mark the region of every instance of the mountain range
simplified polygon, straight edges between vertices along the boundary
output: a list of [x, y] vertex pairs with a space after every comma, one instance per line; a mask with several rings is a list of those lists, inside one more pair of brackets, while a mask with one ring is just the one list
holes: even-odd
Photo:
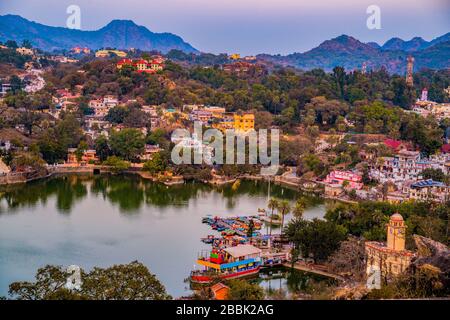
[[30, 21], [17, 15], [4, 15], [0, 17], [0, 41], [14, 40], [20, 44], [23, 40], [28, 39], [34, 46], [47, 51], [70, 49], [75, 46], [88, 47], [95, 50], [108, 47], [120, 49], [134, 48], [149, 51], [154, 50], [166, 53], [174, 48], [189, 53], [197, 53], [198, 51], [188, 43], [178, 36], [170, 33], [156, 33], [152, 32], [145, 27], [136, 25], [132, 20], [114, 20], [102, 28], [94, 31], [84, 31], [66, 28], [48, 26], [38, 23]]
[[[360, 69], [365, 62], [368, 70], [384, 67], [391, 73], [405, 74], [406, 68], [406, 60], [409, 54], [415, 58], [415, 71], [422, 68], [441, 69], [450, 68], [450, 32], [431, 41], [427, 41], [419, 37], [406, 41], [398, 38], [392, 38], [382, 45], [374, 42], [365, 43], [345, 34], [323, 42], [317, 47], [303, 53], [295, 53], [284, 56], [276, 55], [260, 54], [257, 58], [277, 64], [294, 66], [306, 70], [321, 68], [327, 71], [331, 70], [336, 66], [343, 66], [346, 70]], [[170, 33], [155, 33], [142, 26], [138, 26], [132, 20], [114, 20], [99, 30], [91, 31], [84, 31], [65, 28], [48, 26], [28, 20], [16, 15], [0, 15], [0, 41], [13, 40], [19, 43], [26, 39], [30, 40], [34, 46], [49, 51], [67, 49], [77, 46], [88, 47], [95, 50], [108, 47], [120, 49], [134, 48], [149, 51], [154, 50], [166, 53], [174, 48], [187, 53], [198, 53], [200, 52], [178, 36]]]
[[417, 37], [407, 41], [397, 38], [393, 38], [389, 40], [382, 46], [374, 42], [364, 43], [348, 35], [342, 35], [330, 40], [326, 40], [317, 47], [303, 53], [295, 53], [284, 56], [262, 54], [257, 57], [277, 64], [294, 66], [306, 70], [310, 70], [316, 68], [321, 68], [327, 71], [331, 70], [336, 66], [343, 66], [346, 70], [360, 69], [365, 62], [367, 66], [367, 70], [385, 67], [388, 72], [402, 74], [406, 72], [406, 60], [409, 55], [413, 56], [415, 60], [414, 70], [418, 70], [422, 68], [441, 69], [450, 68], [450, 32], [429, 42]]

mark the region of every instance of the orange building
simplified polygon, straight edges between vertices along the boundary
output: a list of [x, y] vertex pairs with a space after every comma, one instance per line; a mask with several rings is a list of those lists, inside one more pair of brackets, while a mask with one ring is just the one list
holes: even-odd
[[82, 165], [86, 164], [95, 163], [99, 161], [99, 159], [96, 155], [96, 150], [85, 150], [83, 153], [81, 157], [81, 161], [78, 161], [77, 153], [76, 155], [77, 149], [75, 148], [70, 148], [68, 149], [67, 162], [69, 164], [82, 164]]
[[211, 285], [211, 289], [214, 299], [219, 300], [227, 300], [230, 288], [222, 283], [218, 283], [212, 286]]
[[234, 114], [234, 127], [235, 131], [240, 132], [247, 132], [254, 129], [255, 121], [255, 117], [253, 113], [245, 113], [241, 114]]

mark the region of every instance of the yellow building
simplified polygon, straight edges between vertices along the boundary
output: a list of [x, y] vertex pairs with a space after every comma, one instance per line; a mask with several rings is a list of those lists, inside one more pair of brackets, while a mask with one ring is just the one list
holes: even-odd
[[379, 274], [380, 280], [385, 282], [392, 277], [400, 274], [406, 270], [410, 264], [413, 257], [414, 257], [414, 253], [405, 249], [405, 244], [406, 226], [402, 216], [396, 213], [391, 216], [388, 224], [387, 225], [387, 243], [376, 242], [372, 241], [366, 242], [365, 247], [367, 258], [366, 271], [369, 278], [374, 272]]
[[235, 60], [239, 60], [240, 58], [240, 54], [234, 53], [235, 54], [231, 54], [230, 57], [229, 55], [230, 59]]
[[219, 121], [220, 122], [213, 122], [213, 128], [215, 128], [222, 131], [224, 133], [227, 131], [225, 130], [230, 130], [234, 129], [234, 113], [228, 112], [224, 112], [221, 117]]
[[234, 127], [235, 131], [240, 132], [246, 132], [254, 129], [254, 122], [255, 118], [253, 113], [246, 113], [242, 114], [234, 114]]

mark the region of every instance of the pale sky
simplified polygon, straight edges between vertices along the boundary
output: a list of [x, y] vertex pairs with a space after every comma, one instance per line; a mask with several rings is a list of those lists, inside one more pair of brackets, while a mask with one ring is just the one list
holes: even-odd
[[[81, 29], [86, 30], [96, 30], [114, 19], [129, 19], [140, 25], [144, 25], [153, 32], [169, 32], [177, 34], [200, 51], [216, 53], [229, 53], [236, 52], [247, 55], [260, 53], [283, 54], [306, 51], [318, 45], [325, 40], [344, 34], [351, 35], [364, 42], [375, 41], [381, 44], [392, 37], [399, 37], [408, 40], [415, 36], [421, 36], [427, 41], [450, 31], [450, 0], [226, 0], [127, 0], [123, 1], [107, 0], [0, 0], [0, 14], [17, 14], [34, 21], [53, 26], [65, 26], [67, 17], [66, 8], [70, 5], [78, 5], [81, 9]], [[381, 8], [381, 30], [369, 30], [366, 25], [367, 15], [366, 8], [373, 3]]]

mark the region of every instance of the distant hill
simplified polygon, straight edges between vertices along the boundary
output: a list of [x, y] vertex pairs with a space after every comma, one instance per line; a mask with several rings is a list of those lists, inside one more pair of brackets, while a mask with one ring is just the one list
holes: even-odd
[[393, 38], [387, 41], [381, 48], [383, 50], [397, 50], [409, 52], [412, 52], [420, 50], [427, 48], [427, 47], [431, 45], [426, 41], [420, 37], [416, 37], [408, 41], [405, 41], [399, 38]]
[[0, 17], [0, 41], [13, 40], [19, 43], [26, 39], [30, 40], [33, 46], [49, 51], [65, 49], [70, 49], [75, 46], [85, 46], [93, 49], [97, 49], [107, 47], [122, 49], [134, 48], [148, 51], [155, 50], [165, 53], [173, 49], [181, 50], [187, 53], [196, 53], [198, 51], [180, 37], [170, 33], [155, 33], [142, 26], [138, 26], [132, 20], [114, 20], [104, 27], [98, 30], [92, 31], [84, 31], [65, 28], [48, 26], [34, 22], [28, 20], [16, 15], [4, 15]]
[[367, 63], [367, 69], [377, 69], [384, 66], [389, 72], [403, 74], [406, 70], [406, 60], [408, 55], [412, 55], [416, 58], [415, 65], [415, 69], [426, 68], [437, 68], [441, 69], [450, 67], [450, 39], [448, 39], [450, 34], [447, 34], [430, 42], [427, 42], [420, 38], [415, 38], [407, 42], [397, 38], [390, 39], [382, 48], [374, 42], [368, 43], [363, 43], [353, 37], [346, 35], [342, 35], [333, 39], [325, 41], [315, 48], [303, 53], [296, 53], [285, 56], [261, 54], [257, 57], [277, 64], [294, 66], [306, 70], [310, 70], [316, 68], [321, 68], [328, 71], [332, 70], [336, 66], [343, 66], [346, 70], [361, 69], [363, 63]]
[[399, 50], [409, 52], [413, 52], [425, 49], [440, 43], [450, 41], [450, 32], [446, 34], [431, 41], [426, 41], [420, 37], [415, 37], [409, 41], [405, 41], [399, 38], [393, 38], [387, 41], [380, 49], [387, 50]]

